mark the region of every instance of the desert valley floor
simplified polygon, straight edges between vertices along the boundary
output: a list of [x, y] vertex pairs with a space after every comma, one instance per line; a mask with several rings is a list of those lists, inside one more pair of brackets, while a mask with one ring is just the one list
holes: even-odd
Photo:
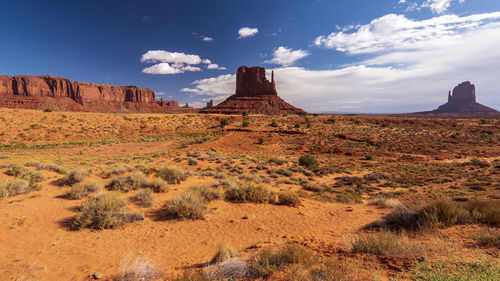
[[[437, 277], [453, 277], [457, 280], [499, 280], [500, 270], [500, 119], [431, 119], [388, 116], [310, 115], [267, 115], [139, 114], [87, 113], [0, 109], [0, 280], [198, 280], [244, 279], [297, 280], [452, 280]], [[117, 214], [108, 214], [111, 221], [104, 225], [83, 214], [86, 207], [106, 193], [125, 201]]]

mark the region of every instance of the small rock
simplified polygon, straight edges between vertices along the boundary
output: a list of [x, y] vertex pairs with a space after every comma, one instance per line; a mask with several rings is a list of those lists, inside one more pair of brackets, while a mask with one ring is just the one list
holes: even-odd
[[100, 272], [95, 272], [93, 275], [92, 273], [92, 277], [97, 280], [98, 279], [102, 278], [103, 274]]

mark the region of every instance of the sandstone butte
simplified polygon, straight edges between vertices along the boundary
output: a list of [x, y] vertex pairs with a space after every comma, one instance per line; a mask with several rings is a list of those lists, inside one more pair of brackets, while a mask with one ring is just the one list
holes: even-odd
[[279, 97], [277, 93], [274, 78], [274, 71], [270, 82], [266, 77], [265, 68], [259, 67], [250, 67], [242, 66], [238, 68], [236, 79], [236, 90], [235, 94], [231, 96], [221, 103], [216, 106], [207, 105], [201, 112], [207, 113], [240, 114], [244, 112], [251, 114], [295, 114], [306, 113], [301, 109], [297, 108], [289, 104]]
[[189, 107], [179, 107], [178, 102], [174, 101], [157, 101], [155, 92], [149, 89], [141, 88], [134, 86], [118, 86], [72, 81], [64, 78], [52, 76], [8, 76], [0, 75], [0, 107], [32, 109], [44, 109], [48, 108], [60, 111], [79, 111], [102, 112], [138, 112], [175, 113], [196, 112], [199, 110]]
[[498, 111], [492, 108], [488, 107], [476, 102], [476, 95], [475, 86], [468, 81], [461, 83], [448, 93], [448, 102], [440, 106], [436, 110], [425, 112], [421, 112], [417, 114], [424, 114], [435, 115], [438, 117], [474, 117], [487, 116], [500, 115]]

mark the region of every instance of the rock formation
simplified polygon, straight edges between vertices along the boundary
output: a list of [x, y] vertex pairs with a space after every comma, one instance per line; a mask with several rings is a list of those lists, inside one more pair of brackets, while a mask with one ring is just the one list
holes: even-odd
[[481, 116], [496, 115], [500, 113], [496, 110], [483, 105], [476, 102], [476, 97], [475, 86], [468, 81], [467, 81], [460, 84], [453, 89], [453, 92], [450, 91], [448, 94], [448, 102], [440, 106], [436, 110], [428, 112], [421, 112], [424, 114], [434, 114], [454, 116], [458, 117], [463, 116], [465, 117], [470, 116], [470, 117]]
[[155, 92], [149, 89], [139, 88], [135, 86], [117, 86], [80, 82], [73, 82], [61, 77], [49, 76], [0, 76], [0, 107], [16, 108], [37, 109], [52, 108], [50, 109], [65, 111], [83, 111], [106, 112], [128, 111], [141, 112], [171, 112], [182, 111], [180, 107], [170, 106], [166, 107], [156, 101]]
[[236, 76], [236, 93], [228, 98], [223, 102], [216, 106], [204, 108], [201, 112], [208, 113], [239, 114], [244, 112], [254, 114], [291, 114], [306, 113], [301, 109], [299, 109], [287, 103], [278, 96], [275, 85], [274, 76], [274, 71], [270, 82], [266, 77], [265, 68], [259, 67], [252, 67], [240, 66]]

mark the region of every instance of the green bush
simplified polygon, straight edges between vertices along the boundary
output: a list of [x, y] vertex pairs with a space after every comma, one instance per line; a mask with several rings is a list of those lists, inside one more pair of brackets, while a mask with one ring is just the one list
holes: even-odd
[[303, 166], [307, 168], [313, 168], [318, 166], [319, 164], [319, 162], [313, 155], [307, 154], [305, 155], [300, 156], [299, 161], [299, 165]]
[[187, 177], [186, 171], [183, 169], [176, 166], [168, 166], [170, 167], [165, 167], [160, 169], [158, 172], [158, 176], [160, 177], [166, 181], [170, 184], [178, 184], [182, 181], [184, 181]]
[[278, 127], [280, 126], [276, 123], [277, 122], [273, 120], [269, 125], [271, 127]]
[[241, 202], [262, 203], [269, 202], [270, 196], [269, 191], [263, 185], [257, 184], [254, 182], [247, 182], [245, 186], [241, 187], [236, 187], [228, 188], [225, 193], [225, 200], [233, 202]]
[[223, 119], [219, 121], [221, 122], [220, 123], [221, 127], [224, 127], [230, 124], [230, 119]]
[[248, 127], [250, 124], [250, 122], [246, 120], [245, 119], [242, 123], [242, 127]]
[[278, 195], [278, 204], [280, 205], [284, 205], [288, 206], [297, 207], [300, 205], [300, 200], [299, 196], [296, 192], [290, 191], [286, 191], [284, 192], [280, 192]]
[[44, 112], [49, 113], [49, 112], [53, 112], [54, 111], [50, 108], [46, 108], [45, 107]]
[[100, 229], [113, 228], [121, 225], [134, 219], [140, 219], [140, 217], [132, 216], [128, 216], [126, 213], [127, 198], [117, 193], [109, 192], [90, 198], [80, 206], [79, 211], [73, 222], [74, 226], [79, 229], [88, 228]]
[[90, 180], [88, 181], [75, 183], [71, 188], [69, 192], [65, 195], [71, 199], [80, 199], [86, 196], [91, 193], [98, 192], [102, 191], [104, 187], [103, 186], [99, 181], [94, 180]]

